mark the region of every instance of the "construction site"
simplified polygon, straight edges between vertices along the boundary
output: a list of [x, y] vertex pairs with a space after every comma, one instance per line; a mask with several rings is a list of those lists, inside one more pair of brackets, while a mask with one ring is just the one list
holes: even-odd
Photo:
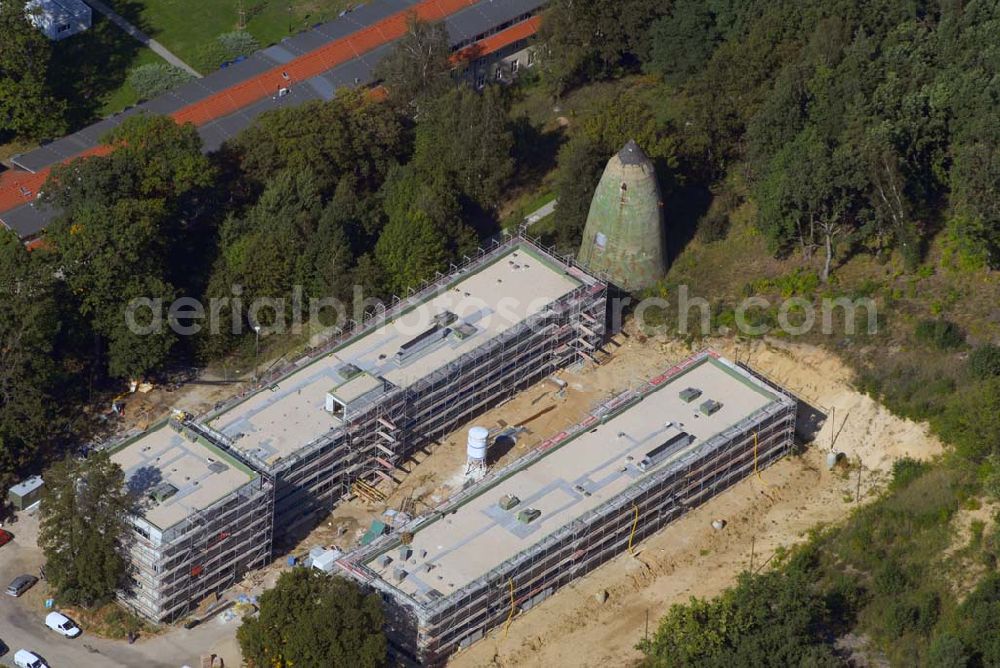
[[[338, 560], [340, 570], [381, 592], [386, 603], [390, 640], [403, 657], [434, 665], [538, 604], [559, 589], [617, 555], [631, 551], [636, 544], [735, 483], [763, 469], [790, 450], [795, 435], [796, 400], [771, 383], [709, 351], [695, 355], [637, 387], [603, 401], [581, 421], [544, 440], [523, 457], [486, 475], [419, 517]], [[488, 449], [486, 442], [498, 435], [470, 429], [467, 472]]]
[[186, 420], [186, 425], [275, 481], [275, 538], [291, 534], [344, 497], [377, 493], [370, 483], [393, 480], [402, 461], [463, 421], [502, 402], [554, 370], [592, 356], [603, 341], [607, 284], [523, 238], [516, 236], [480, 252], [460, 268], [371, 317], [324, 348], [261, 381], [255, 393], [229, 401], [198, 420]]
[[170, 622], [186, 615], [203, 603], [210, 605], [224, 591], [241, 580], [248, 571], [265, 565], [271, 557], [271, 530], [273, 518], [273, 487], [270, 481], [182, 425], [173, 418], [132, 439], [110, 447], [111, 459], [123, 468], [127, 484], [141, 506], [131, 519], [133, 530], [130, 543], [131, 589], [118, 592], [121, 600], [134, 611], [156, 622]]

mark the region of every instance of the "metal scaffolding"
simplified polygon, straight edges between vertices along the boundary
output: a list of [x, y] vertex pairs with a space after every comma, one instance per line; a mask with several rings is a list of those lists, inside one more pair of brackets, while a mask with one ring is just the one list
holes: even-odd
[[636, 481], [622, 492], [575, 519], [449, 595], [429, 601], [406, 594], [377, 575], [366, 565], [375, 557], [399, 546], [403, 532], [411, 535], [506, 478], [581, 435], [636, 406], [644, 397], [710, 353], [701, 353], [637, 388], [626, 392], [601, 405], [582, 422], [542, 443], [531, 455], [493, 473], [480, 484], [460, 492], [431, 513], [345, 557], [338, 563], [347, 573], [382, 592], [387, 605], [387, 627], [393, 645], [412, 660], [427, 664], [441, 664], [450, 654], [478, 640], [491, 629], [509, 620], [513, 610], [526, 611], [566, 584], [587, 573], [739, 481], [761, 470], [788, 452], [793, 444], [797, 401], [769, 382], [767, 386], [775, 391], [775, 399], [663, 467]]

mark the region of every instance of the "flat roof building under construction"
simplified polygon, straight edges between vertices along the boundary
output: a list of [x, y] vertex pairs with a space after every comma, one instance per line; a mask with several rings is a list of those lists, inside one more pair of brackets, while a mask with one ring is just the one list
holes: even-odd
[[247, 570], [262, 566], [270, 555], [271, 517], [273, 510], [273, 488], [269, 480], [181, 424], [173, 418], [140, 435], [109, 447], [111, 460], [123, 468], [127, 485], [137, 500], [137, 511], [132, 520], [133, 534], [130, 546], [132, 588], [119, 596], [138, 612], [156, 621], [169, 621], [185, 614], [205, 598], [218, 593], [238, 581]]
[[202, 439], [190, 440], [177, 431], [164, 424], [111, 452], [111, 459], [123, 469], [129, 489], [145, 502], [144, 520], [161, 531], [166, 530], [197, 512], [204, 510], [234, 491], [256, 479], [259, 475], [241, 462]]
[[796, 401], [747, 370], [706, 351], [606, 403], [574, 427], [552, 437], [525, 458], [492, 473], [430, 513], [342, 559], [340, 565], [347, 572], [382, 591], [388, 603], [390, 639], [411, 659], [436, 664], [508, 618], [516, 609], [527, 610], [561, 586], [621, 552], [692, 507], [784, 454], [793, 442]]
[[[213, 419], [208, 425], [232, 440], [233, 448], [272, 466], [324, 434], [344, 424], [344, 409], [374, 401], [391, 388], [406, 388], [520, 324], [584, 284], [581, 280], [528, 246], [512, 248], [482, 268], [459, 276], [445, 289], [427, 295], [381, 325], [376, 326]], [[337, 404], [337, 410], [327, 410], [328, 393]]]

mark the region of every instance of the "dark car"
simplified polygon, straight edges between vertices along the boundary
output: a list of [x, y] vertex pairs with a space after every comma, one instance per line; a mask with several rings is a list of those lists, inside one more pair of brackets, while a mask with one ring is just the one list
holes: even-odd
[[30, 575], [21, 575], [13, 579], [6, 589], [6, 593], [11, 596], [18, 597], [37, 583], [38, 579], [37, 577]]
[[14, 536], [9, 532], [0, 528], [0, 546], [6, 545], [8, 543], [12, 540]]

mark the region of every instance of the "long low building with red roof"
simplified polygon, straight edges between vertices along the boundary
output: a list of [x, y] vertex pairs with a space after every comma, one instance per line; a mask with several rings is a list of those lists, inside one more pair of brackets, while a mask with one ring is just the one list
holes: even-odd
[[[12, 159], [15, 168], [0, 172], [0, 222], [26, 240], [39, 236], [56, 212], [38, 203], [39, 193], [53, 166], [81, 157], [99, 155], [109, 150], [100, 139], [133, 113], [169, 114], [176, 121], [196, 124], [207, 151], [215, 150], [267, 111], [312, 100], [330, 100], [339, 87], [372, 85], [374, 68], [406, 30], [407, 17], [412, 14], [426, 21], [444, 21], [453, 47], [470, 73], [498, 63], [501, 73], [512, 66], [509, 54], [538, 30], [538, 13], [547, 0], [373, 0], [327, 23], [317, 25], [206, 76]], [[472, 79], [482, 86], [485, 77], [479, 76]]]

